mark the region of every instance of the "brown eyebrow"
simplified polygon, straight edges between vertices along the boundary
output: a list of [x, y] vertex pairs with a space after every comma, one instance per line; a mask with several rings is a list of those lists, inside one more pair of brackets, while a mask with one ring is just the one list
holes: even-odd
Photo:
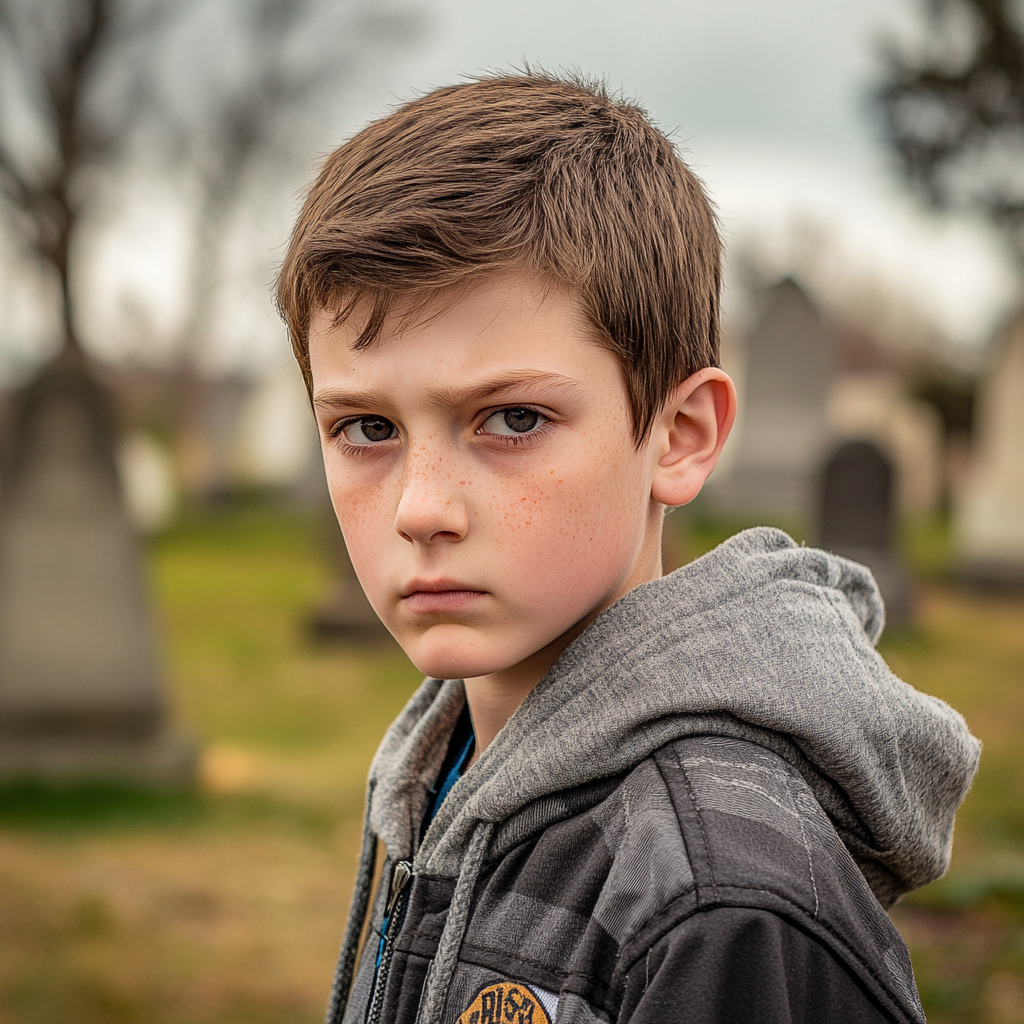
[[[519, 387], [541, 386], [551, 390], [569, 392], [579, 390], [582, 386], [578, 380], [559, 374], [534, 370], [507, 371], [461, 389], [444, 384], [428, 391], [432, 405], [452, 407], [468, 403], [483, 401]], [[326, 388], [313, 396], [314, 409], [330, 411], [340, 407], [369, 408], [386, 408], [390, 403], [386, 396], [378, 390], [349, 391], [343, 388]]]
[[326, 388], [315, 393], [312, 400], [313, 409], [327, 412], [331, 412], [338, 408], [346, 406], [366, 408], [371, 407], [378, 408], [389, 404], [382, 393], [373, 389], [361, 391], [351, 391], [341, 388]]

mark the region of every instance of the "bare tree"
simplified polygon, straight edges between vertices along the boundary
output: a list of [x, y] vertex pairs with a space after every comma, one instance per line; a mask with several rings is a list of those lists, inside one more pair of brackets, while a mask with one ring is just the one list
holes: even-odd
[[419, 34], [422, 22], [416, 11], [369, 0], [253, 0], [231, 7], [229, 38], [236, 59], [231, 61], [226, 37], [194, 69], [204, 96], [190, 100], [186, 111], [168, 110], [172, 126], [164, 137], [195, 189], [193, 245], [187, 306], [180, 356], [190, 364], [208, 340], [212, 310], [222, 278], [225, 245], [244, 199], [260, 184], [306, 174], [314, 147], [323, 142], [323, 132], [315, 127], [316, 114], [323, 118], [327, 103], [337, 104], [345, 89], [386, 50]]
[[1002, 231], [1024, 271], [1024, 4], [1019, 0], [926, 0], [924, 42], [914, 47], [889, 40], [884, 49], [885, 72], [873, 98], [881, 114], [885, 137], [907, 182], [938, 209], [962, 209], [980, 212]]
[[80, 350], [80, 337], [74, 298], [74, 247], [78, 229], [95, 195], [98, 171], [124, 155], [144, 94], [132, 64], [132, 44], [154, 25], [158, 4], [125, 6], [113, 0], [49, 0], [44, 5], [27, 0], [0, 0], [0, 110], [0, 193], [17, 241], [55, 275], [59, 287], [64, 347]]
[[[202, 344], [219, 283], [224, 243], [243, 196], [259, 170], [306, 168], [310, 146], [299, 129], [308, 127], [308, 113], [334, 97], [385, 48], [417, 33], [420, 23], [411, 10], [365, 0], [246, 0], [236, 4], [194, 0], [0, 0], [0, 199], [19, 243], [53, 273], [59, 287], [65, 347], [81, 347], [74, 288], [76, 235], [95, 202], [104, 171], [127, 159], [140, 126], [151, 132], [150, 137], [196, 187], [194, 243], [182, 354], [188, 362]], [[188, 41], [189, 76], [202, 87], [199, 96], [184, 87], [180, 68], [161, 75], [157, 68], [170, 49], [170, 27], [187, 30], [204, 11], [226, 17], [222, 39]], [[233, 45], [235, 61], [225, 60], [225, 51]]]

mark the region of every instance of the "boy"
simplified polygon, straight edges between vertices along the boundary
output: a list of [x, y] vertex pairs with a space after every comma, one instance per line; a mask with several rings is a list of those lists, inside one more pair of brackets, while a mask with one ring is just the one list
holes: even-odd
[[[720, 245], [713, 213], [699, 183], [641, 111], [585, 83], [530, 74], [481, 80], [427, 94], [366, 128], [329, 157], [305, 201], [283, 265], [277, 295], [313, 400], [332, 499], [356, 570], [374, 608], [427, 678], [387, 734], [370, 771], [364, 847], [328, 1021], [445, 1024], [632, 1022], [922, 1021], [907, 950], [882, 908], [947, 867], [954, 814], [974, 773], [979, 747], [956, 712], [894, 679], [872, 648], [884, 621], [869, 571], [762, 527], [661, 579], [660, 545], [664, 510], [692, 500], [715, 465], [736, 414], [735, 388], [717, 365]], [[369, 907], [378, 837], [387, 851], [381, 884]], [[358, 970], [355, 950], [369, 918]]]

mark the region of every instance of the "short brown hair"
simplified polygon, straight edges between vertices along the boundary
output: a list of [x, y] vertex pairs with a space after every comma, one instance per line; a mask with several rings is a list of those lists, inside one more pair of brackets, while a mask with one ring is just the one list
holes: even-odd
[[362, 301], [370, 300], [370, 314], [356, 344], [367, 346], [376, 339], [397, 297], [463, 287], [486, 272], [521, 271], [574, 291], [598, 336], [621, 364], [630, 403], [635, 441], [642, 442], [672, 389], [690, 374], [718, 362], [721, 245], [714, 212], [699, 180], [637, 105], [609, 95], [602, 85], [531, 72], [522, 75], [490, 77], [439, 89], [407, 103], [368, 126], [328, 156], [303, 204], [277, 281], [277, 299], [308, 387], [311, 383], [308, 346], [310, 318], [316, 309], [330, 309], [343, 322]]

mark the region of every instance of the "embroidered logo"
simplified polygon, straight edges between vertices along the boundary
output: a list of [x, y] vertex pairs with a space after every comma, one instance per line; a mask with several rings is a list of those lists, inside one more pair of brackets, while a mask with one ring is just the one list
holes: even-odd
[[494, 984], [482, 989], [471, 1004], [460, 1017], [458, 1024], [552, 1024], [541, 1002], [533, 992], [525, 986], [513, 984]]

